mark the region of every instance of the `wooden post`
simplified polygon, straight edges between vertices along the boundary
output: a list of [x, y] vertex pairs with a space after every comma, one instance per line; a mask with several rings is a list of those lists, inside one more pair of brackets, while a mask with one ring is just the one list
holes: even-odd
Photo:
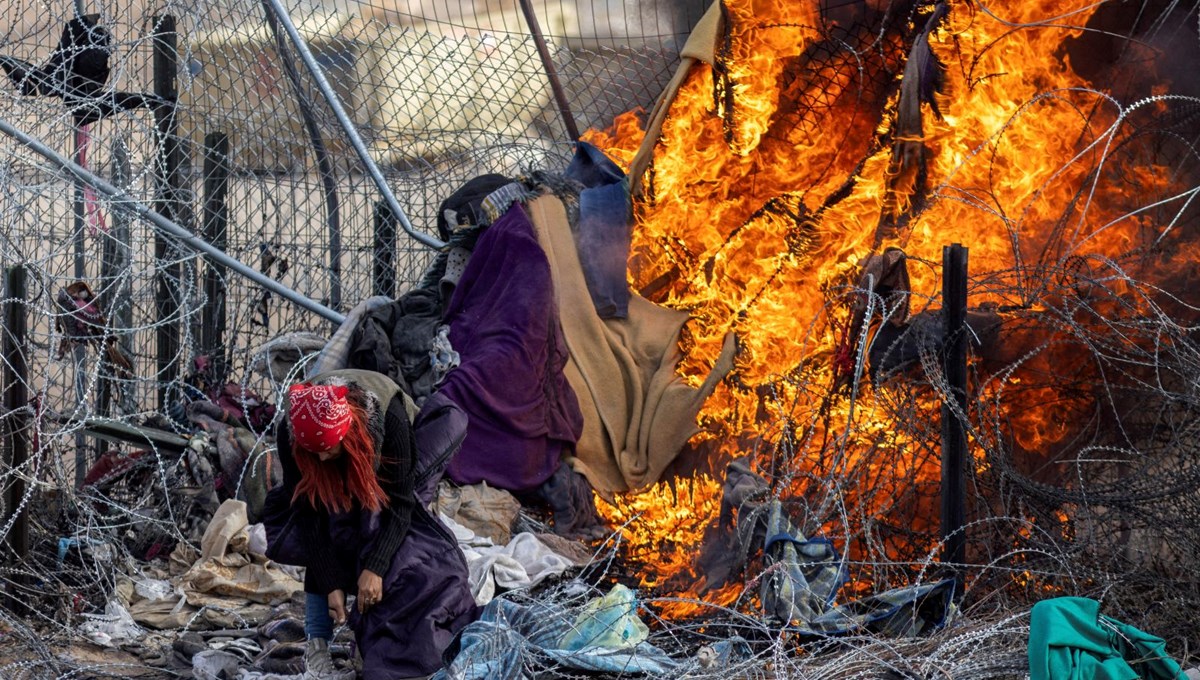
[[[205, 135], [203, 173], [204, 198], [203, 209], [203, 236], [211, 244], [224, 252], [227, 245], [228, 211], [227, 200], [229, 184], [229, 136], [223, 132], [212, 132]], [[200, 343], [202, 353], [207, 354], [217, 370], [217, 375], [223, 376], [226, 368], [226, 268], [210, 260], [206, 264], [204, 284], [205, 304], [203, 310]]]
[[966, 414], [967, 360], [967, 337], [965, 324], [967, 300], [967, 272], [968, 250], [958, 243], [943, 248], [943, 318], [944, 322], [943, 369], [949, 392], [942, 408], [942, 445], [941, 530], [944, 541], [942, 562], [958, 566], [965, 564], [965, 478], [967, 454], [966, 430], [961, 419]]
[[376, 203], [373, 215], [374, 221], [373, 293], [395, 299], [396, 295], [396, 261], [397, 239], [397, 221], [390, 208], [384, 200]]
[[[27, 365], [24, 350], [27, 344], [26, 273], [24, 266], [18, 265], [7, 269], [5, 273], [5, 299], [3, 341], [0, 345], [3, 353], [3, 376], [4, 440], [6, 444], [6, 472], [24, 467], [28, 460], [28, 431], [31, 421], [26, 410], [29, 404]], [[23, 562], [29, 551], [28, 512], [23, 506], [25, 486], [22, 476], [9, 472], [11, 479], [5, 480], [8, 486], [5, 502], [4, 524], [17, 515], [7, 536], [8, 547], [15, 553], [17, 566]]]
[[[175, 119], [177, 52], [177, 40], [175, 18], [169, 14], [153, 17], [153, 77], [155, 93], [169, 104], [156, 107], [154, 111], [158, 141], [156, 164], [156, 195], [152, 208], [170, 220], [179, 223], [181, 213], [178, 194], [181, 184], [182, 152]], [[180, 316], [182, 287], [179, 249], [159, 230], [155, 237], [155, 256], [157, 264], [156, 321], [158, 403], [160, 410], [167, 407], [167, 385], [179, 375], [180, 331]]]

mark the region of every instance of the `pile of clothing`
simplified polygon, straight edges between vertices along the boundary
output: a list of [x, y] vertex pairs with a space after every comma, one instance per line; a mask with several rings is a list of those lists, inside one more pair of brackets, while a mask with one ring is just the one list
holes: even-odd
[[516, 178], [492, 174], [473, 178], [443, 202], [438, 218], [440, 236], [448, 243], [417, 286], [394, 301], [380, 296], [363, 301], [349, 315], [308, 371], [312, 374], [339, 368], [369, 369], [391, 376], [419, 402], [435, 392], [447, 396], [468, 414], [468, 431], [461, 449], [448, 466], [447, 477], [458, 484], [486, 483], [551, 508], [556, 532], [570, 537], [595, 538], [605, 533], [595, 512], [592, 496], [641, 489], [656, 482], [697, 429], [696, 417], [702, 403], [732, 366], [733, 338], [703, 384], [695, 388], [676, 375], [680, 336], [689, 314], [657, 306], [630, 291], [625, 277], [632, 223], [629, 189], [624, 173], [593, 146], [580, 141], [574, 159], [562, 175], [540, 172]]

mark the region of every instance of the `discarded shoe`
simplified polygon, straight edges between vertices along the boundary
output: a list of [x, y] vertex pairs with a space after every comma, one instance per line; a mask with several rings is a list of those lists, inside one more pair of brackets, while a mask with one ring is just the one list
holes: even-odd
[[231, 640], [215, 641], [210, 642], [211, 648], [222, 650], [237, 656], [247, 663], [252, 663], [257, 656], [261, 653], [262, 649], [253, 639], [247, 638], [235, 638]]
[[255, 659], [253, 666], [265, 672], [286, 675], [301, 675], [304, 671], [304, 656], [306, 649], [305, 643], [299, 642], [281, 643], [277, 641], [268, 639], [261, 654]]
[[293, 642], [305, 640], [304, 622], [298, 619], [288, 617], [269, 621], [260, 627], [259, 632], [264, 637], [281, 642]]
[[353, 670], [348, 671], [339, 669], [335, 666], [330, 651], [328, 641], [323, 639], [315, 638], [307, 641], [305, 653], [305, 672], [302, 676], [303, 680], [355, 680], [356, 674]]
[[195, 654], [209, 648], [203, 638], [197, 632], [188, 632], [181, 635], [172, 642], [172, 650], [177, 653], [180, 658], [190, 663]]

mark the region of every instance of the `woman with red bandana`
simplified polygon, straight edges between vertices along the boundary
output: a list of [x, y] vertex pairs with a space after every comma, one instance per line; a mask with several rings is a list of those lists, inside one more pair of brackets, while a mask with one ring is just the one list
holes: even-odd
[[[263, 515], [268, 535], [268, 556], [280, 562], [305, 565], [307, 647], [305, 680], [353, 678], [354, 672], [339, 671], [334, 665], [328, 647], [334, 624], [351, 623], [362, 656], [364, 675], [369, 678], [416, 678], [426, 676], [441, 667], [441, 654], [458, 630], [472, 620], [477, 612], [468, 584], [466, 563], [452, 534], [418, 502], [414, 490], [418, 456], [409, 412], [402, 389], [387, 376], [370, 371], [338, 370], [315, 376], [311, 381], [291, 386], [277, 437], [284, 482], [270, 492]], [[348, 595], [355, 595], [354, 607], [347, 608]]]

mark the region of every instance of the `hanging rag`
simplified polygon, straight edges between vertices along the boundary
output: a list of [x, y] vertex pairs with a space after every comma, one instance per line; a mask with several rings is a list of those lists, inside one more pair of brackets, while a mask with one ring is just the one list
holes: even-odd
[[579, 194], [579, 218], [574, 227], [576, 246], [584, 276], [596, 313], [603, 319], [627, 317], [630, 293], [627, 277], [627, 269], [632, 233], [632, 207], [628, 184], [624, 172], [599, 149], [585, 142], [577, 142], [575, 155], [563, 175], [582, 184]]
[[76, 127], [83, 127], [119, 112], [143, 107], [151, 108], [169, 103], [155, 94], [112, 91], [105, 87], [111, 72], [109, 61], [112, 53], [112, 36], [110, 31], [99, 23], [99, 14], [87, 14], [74, 17], [63, 26], [59, 41], [44, 65], [37, 66], [16, 57], [0, 56], [0, 65], [23, 96], [47, 96], [61, 98]]
[[459, 366], [448, 373], [438, 390], [468, 413], [468, 430], [461, 449], [448, 466], [447, 476], [461, 485], [483, 482], [512, 491], [531, 491], [554, 474], [563, 453], [571, 451], [583, 428], [579, 403], [563, 372], [567, 356], [548, 260], [536, 238], [528, 215], [520, 204], [516, 204], [483, 232], [449, 303], [445, 317], [452, 345], [462, 358]]

